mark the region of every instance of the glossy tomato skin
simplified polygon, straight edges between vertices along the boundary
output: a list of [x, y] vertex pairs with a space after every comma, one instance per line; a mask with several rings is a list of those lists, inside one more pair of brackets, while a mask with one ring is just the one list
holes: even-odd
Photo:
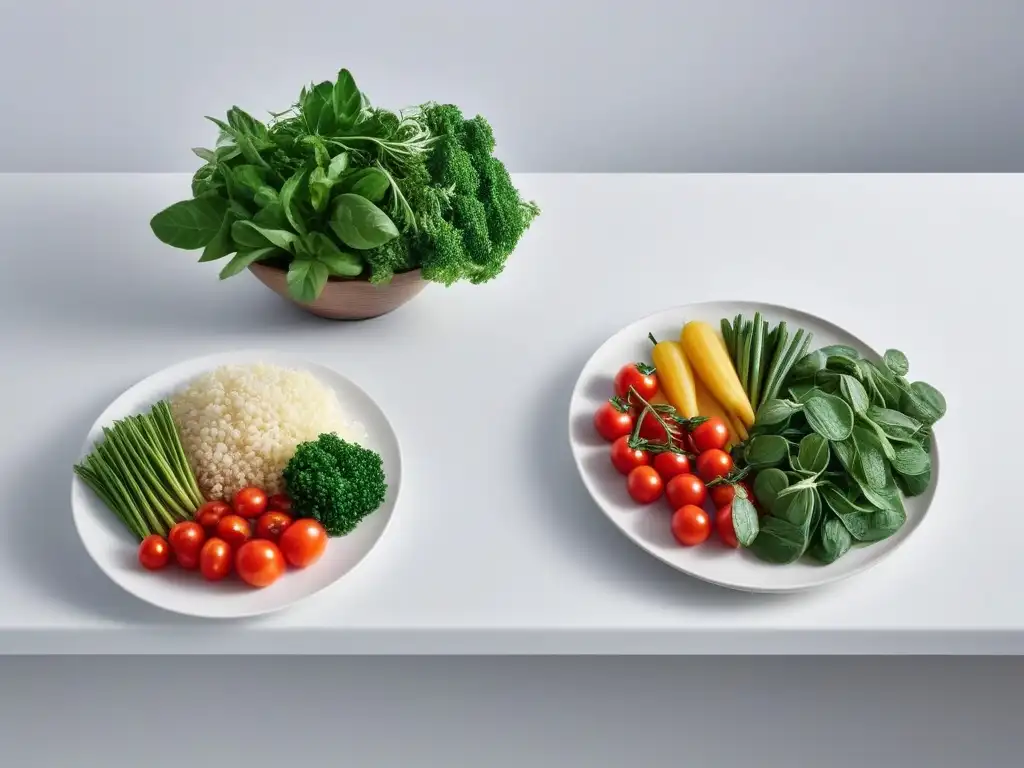
[[710, 449], [698, 455], [696, 462], [697, 473], [705, 482], [709, 482], [719, 477], [723, 477], [733, 470], [734, 464], [732, 457], [726, 452], [720, 449]]
[[222, 539], [213, 536], [205, 542], [200, 552], [199, 563], [200, 572], [204, 578], [210, 581], [218, 581], [226, 577], [230, 574], [233, 562], [232, 551], [230, 545]]
[[139, 547], [138, 556], [139, 562], [145, 569], [153, 571], [162, 569], [169, 563], [171, 552], [170, 545], [161, 535], [153, 534], [144, 538]]
[[671, 523], [671, 527], [673, 535], [679, 543], [685, 546], [692, 546], [705, 542], [710, 535], [711, 529], [711, 522], [706, 512], [700, 507], [693, 505], [685, 505], [674, 512]]
[[174, 525], [169, 532], [168, 541], [178, 563], [182, 567], [189, 570], [193, 570], [198, 567], [200, 550], [206, 539], [206, 532], [196, 521], [184, 521]]
[[218, 524], [216, 531], [216, 536], [225, 541], [232, 547], [236, 549], [244, 544], [251, 536], [251, 528], [250, 524], [246, 519], [234, 514], [224, 515]]
[[696, 451], [700, 453], [713, 449], [724, 449], [729, 439], [729, 431], [727, 425], [721, 418], [711, 417], [690, 432], [690, 436]]
[[231, 506], [225, 502], [218, 500], [205, 502], [196, 512], [195, 517], [196, 522], [201, 525], [208, 535], [212, 535], [215, 531], [220, 519], [227, 514], [231, 514], [232, 510]]
[[632, 416], [628, 409], [622, 410], [610, 401], [606, 401], [596, 410], [594, 418], [594, 424], [597, 431], [605, 440], [611, 442], [628, 435], [632, 432], [634, 424]]
[[690, 473], [690, 463], [688, 458], [685, 454], [673, 452], [663, 452], [656, 455], [651, 463], [662, 478], [666, 482], [679, 475]]
[[312, 565], [320, 559], [326, 549], [328, 537], [326, 531], [320, 523], [311, 519], [298, 519], [281, 534], [279, 545], [282, 553], [287, 563], [296, 568], [304, 568]]
[[641, 466], [632, 470], [627, 477], [627, 490], [632, 499], [641, 504], [649, 504], [660, 498], [664, 490], [664, 483], [654, 468], [649, 466]]
[[707, 489], [702, 480], [693, 474], [686, 473], [674, 477], [667, 483], [665, 491], [668, 500], [673, 510], [687, 505], [700, 506], [704, 503], [707, 497]]
[[244, 518], [249, 519], [257, 518], [266, 511], [268, 502], [266, 493], [262, 489], [254, 487], [248, 487], [240, 490], [236, 493], [233, 499], [233, 507], [236, 514]]
[[290, 514], [292, 507], [292, 499], [286, 494], [281, 493], [272, 495], [268, 498], [267, 505], [267, 511], [279, 511]]
[[655, 443], [664, 443], [668, 442], [668, 437], [666, 431], [661, 422], [651, 413], [644, 414], [638, 433], [640, 437]]
[[629, 436], [624, 436], [619, 438], [612, 444], [610, 452], [610, 460], [617, 471], [624, 475], [628, 475], [636, 467], [650, 464], [650, 459], [646, 451], [629, 447]]
[[644, 373], [639, 367], [643, 364], [631, 363], [622, 367], [615, 376], [614, 383], [614, 391], [617, 396], [624, 399], [628, 397], [632, 387], [644, 400], [650, 400], [658, 391], [659, 386], [656, 376], [652, 373]]
[[735, 486], [730, 483], [724, 483], [709, 489], [709, 495], [716, 509], [723, 507], [731, 503], [735, 495]]
[[738, 541], [736, 537], [732, 519], [732, 504], [729, 503], [717, 509], [715, 516], [715, 527], [719, 537], [726, 546], [733, 548], [738, 548]]
[[251, 586], [259, 588], [263, 588], [271, 585], [282, 575], [285, 569], [285, 561], [280, 549], [274, 542], [258, 539], [252, 539], [244, 544], [238, 549], [235, 560], [235, 568], [241, 579]]
[[290, 515], [278, 510], [272, 510], [266, 512], [257, 519], [255, 530], [255, 536], [258, 538], [277, 542], [286, 529], [292, 524], [292, 519]]

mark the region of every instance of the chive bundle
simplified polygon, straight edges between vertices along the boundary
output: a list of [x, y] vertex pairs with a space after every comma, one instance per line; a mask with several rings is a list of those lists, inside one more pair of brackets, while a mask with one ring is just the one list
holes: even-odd
[[756, 312], [751, 320], [737, 314], [733, 320], [721, 319], [721, 330], [728, 352], [735, 365], [739, 379], [755, 413], [761, 404], [777, 397], [780, 390], [793, 367], [809, 350], [813, 334], [800, 328], [790, 337], [789, 330], [784, 320], [773, 328], [760, 312]]
[[191, 519], [204, 500], [186, 457], [167, 402], [161, 400], [148, 413], [126, 417], [103, 429], [103, 439], [81, 463], [75, 465], [74, 471], [119, 518], [128, 529], [140, 540], [151, 534], [165, 535], [175, 523]]

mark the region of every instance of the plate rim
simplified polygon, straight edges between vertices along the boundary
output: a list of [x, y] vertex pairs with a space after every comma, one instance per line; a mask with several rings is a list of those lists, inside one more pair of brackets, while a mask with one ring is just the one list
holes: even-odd
[[[739, 298], [735, 299], [713, 299], [666, 307], [630, 321], [612, 333], [598, 345], [584, 363], [574, 384], [568, 402], [567, 436], [577, 473], [594, 504], [623, 536], [648, 555], [676, 571], [703, 582], [735, 591], [753, 594], [792, 594], [828, 586], [861, 574], [889, 558], [895, 552], [903, 547], [924, 522], [934, 502], [940, 461], [937, 438], [933, 438], [931, 456], [936, 480], [926, 507], [905, 536], [891, 543], [888, 548], [876, 556], [846, 570], [823, 576], [807, 583], [793, 586], [759, 587], [737, 584], [702, 574], [673, 561], [645, 543], [633, 532], [619, 523], [602, 502], [583, 465], [582, 449], [574, 438], [573, 406], [586, 383], [584, 377], [593, 362], [612, 341], [629, 328], [665, 314], [720, 305], [746, 306], [753, 311], [774, 311], [808, 318], [817, 323], [839, 330], [857, 343], [862, 354], [866, 353], [880, 361], [883, 356], [859, 335], [815, 313], [778, 303]], [[822, 573], [826, 572], [827, 566], [822, 566]]]
[[303, 595], [278, 605], [223, 613], [180, 609], [153, 601], [114, 575], [102, 565], [81, 529], [80, 515], [76, 510], [76, 492], [93, 493], [72, 469], [69, 500], [72, 520], [80, 542], [99, 572], [125, 592], [148, 605], [171, 614], [209, 620], [229, 621], [267, 615], [288, 609], [336, 585], [358, 568], [379, 545], [391, 528], [402, 492], [404, 461], [401, 440], [385, 410], [363, 387], [346, 375], [329, 365], [299, 354], [267, 347], [253, 347], [209, 353], [194, 357], [180, 359], [143, 377], [117, 394], [99, 414], [87, 430], [81, 447], [75, 459], [76, 464], [88, 454], [95, 443], [91, 436], [110, 421], [110, 413], [119, 402], [135, 390], [145, 387], [164, 377], [179, 378], [186, 369], [196, 368], [191, 378], [213, 369], [209, 366], [217, 361], [226, 361], [219, 364], [232, 364], [227, 358], [254, 358], [253, 363], [262, 356], [273, 359], [272, 364], [291, 365], [324, 369], [345, 382], [347, 386], [374, 404], [382, 416], [394, 440], [397, 466], [397, 481], [390, 511], [379, 534], [373, 542], [349, 569], [335, 579]]

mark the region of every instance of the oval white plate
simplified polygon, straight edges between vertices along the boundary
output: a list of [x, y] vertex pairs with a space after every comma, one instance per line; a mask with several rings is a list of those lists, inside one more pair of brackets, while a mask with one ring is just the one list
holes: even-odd
[[899, 532], [886, 540], [853, 549], [833, 564], [824, 566], [805, 559], [789, 565], [768, 565], [746, 550], [733, 550], [723, 546], [714, 534], [707, 543], [692, 548], [678, 545], [670, 531], [671, 511], [664, 498], [648, 506], [637, 505], [627, 494], [625, 480], [609, 463], [609, 445], [594, 431], [593, 414], [602, 402], [612, 396], [612, 378], [621, 366], [631, 361], [650, 360], [651, 344], [647, 337], [649, 332], [659, 339], [677, 339], [684, 321], [697, 320], [709, 322], [717, 329], [722, 318], [731, 318], [741, 313], [750, 318], [758, 310], [773, 324], [785, 319], [790, 328], [801, 327], [814, 334], [812, 348], [833, 344], [845, 344], [859, 349], [866, 358], [879, 359], [879, 354], [853, 335], [823, 319], [784, 307], [750, 302], [709, 302], [666, 310], [633, 323], [608, 339], [585, 364], [574, 389], [570, 405], [569, 424], [570, 445], [582, 480], [597, 505], [628, 538], [655, 557], [689, 575], [722, 586], [749, 592], [792, 592], [830, 583], [866, 570], [898, 547], [917, 528], [929, 507], [939, 476], [936, 441], [932, 440], [933, 482], [926, 494], [904, 500], [908, 519]]
[[79, 457], [85, 457], [106, 426], [118, 419], [140, 412], [173, 393], [196, 376], [223, 365], [262, 362], [308, 371], [334, 390], [346, 415], [366, 426], [366, 446], [381, 454], [389, 488], [384, 503], [347, 536], [331, 539], [323, 557], [315, 565], [303, 570], [290, 570], [272, 586], [254, 590], [234, 578], [216, 583], [206, 582], [199, 574], [172, 567], [152, 574], [138, 566], [136, 541], [112, 511], [74, 474], [71, 499], [74, 522], [89, 555], [106, 575], [128, 592], [149, 603], [169, 611], [207, 618], [236, 618], [267, 613], [287, 607], [326, 588], [346, 575], [366, 556], [382, 536], [393, 515], [401, 481], [401, 458], [398, 440], [386, 416], [369, 395], [343, 375], [327, 367], [280, 352], [251, 350], [205, 356], [179, 363], [146, 378], [118, 397], [98, 418], [89, 433]]

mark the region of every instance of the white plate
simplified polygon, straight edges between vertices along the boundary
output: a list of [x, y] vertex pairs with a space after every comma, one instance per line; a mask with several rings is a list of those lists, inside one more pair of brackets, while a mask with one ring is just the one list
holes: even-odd
[[933, 481], [926, 494], [904, 500], [908, 519], [899, 532], [884, 541], [853, 549], [831, 565], [820, 565], [806, 559], [787, 565], [766, 564], [747, 551], [728, 549], [713, 535], [707, 543], [692, 548], [678, 545], [670, 531], [671, 510], [663, 499], [645, 507], [634, 503], [627, 494], [625, 480], [609, 463], [609, 444], [596, 434], [592, 417], [601, 403], [612, 396], [612, 379], [621, 366], [631, 361], [650, 360], [651, 344], [647, 337], [649, 332], [659, 339], [677, 339], [684, 321], [704, 320], [717, 329], [722, 318], [731, 318], [740, 313], [750, 318], [757, 310], [773, 323], [785, 320], [791, 329], [799, 326], [814, 334], [812, 348], [833, 344], [845, 344], [858, 349], [866, 358], [881, 359], [877, 352], [848, 332], [820, 318], [780, 306], [748, 302], [709, 302], [666, 310], [633, 323], [607, 340], [586, 363], [574, 388], [570, 405], [569, 424], [570, 444], [582, 481], [599, 507], [628, 538], [655, 557], [689, 575], [722, 586], [749, 592], [791, 592], [828, 584], [866, 570], [901, 545], [916, 528], [928, 510], [939, 477], [936, 442], [932, 447]]
[[322, 559], [307, 569], [290, 571], [268, 588], [254, 589], [233, 578], [217, 583], [206, 582], [198, 573], [171, 567], [155, 573], [142, 570], [137, 561], [137, 543], [116, 516], [74, 474], [71, 499], [74, 522], [88, 553], [104, 573], [120, 586], [142, 600], [169, 611], [208, 618], [235, 618], [262, 614], [285, 608], [330, 586], [351, 571], [379, 541], [391, 519], [401, 483], [401, 459], [398, 440], [386, 416], [370, 396], [350, 380], [330, 368], [279, 352], [252, 350], [206, 356], [179, 363], [146, 378], [118, 397], [100, 416], [91, 429], [80, 454], [83, 459], [107, 426], [117, 419], [146, 410], [157, 401], [172, 394], [194, 377], [223, 365], [261, 362], [308, 371], [334, 390], [347, 417], [364, 424], [367, 435], [365, 445], [381, 454], [389, 488], [384, 503], [347, 536], [332, 538]]

